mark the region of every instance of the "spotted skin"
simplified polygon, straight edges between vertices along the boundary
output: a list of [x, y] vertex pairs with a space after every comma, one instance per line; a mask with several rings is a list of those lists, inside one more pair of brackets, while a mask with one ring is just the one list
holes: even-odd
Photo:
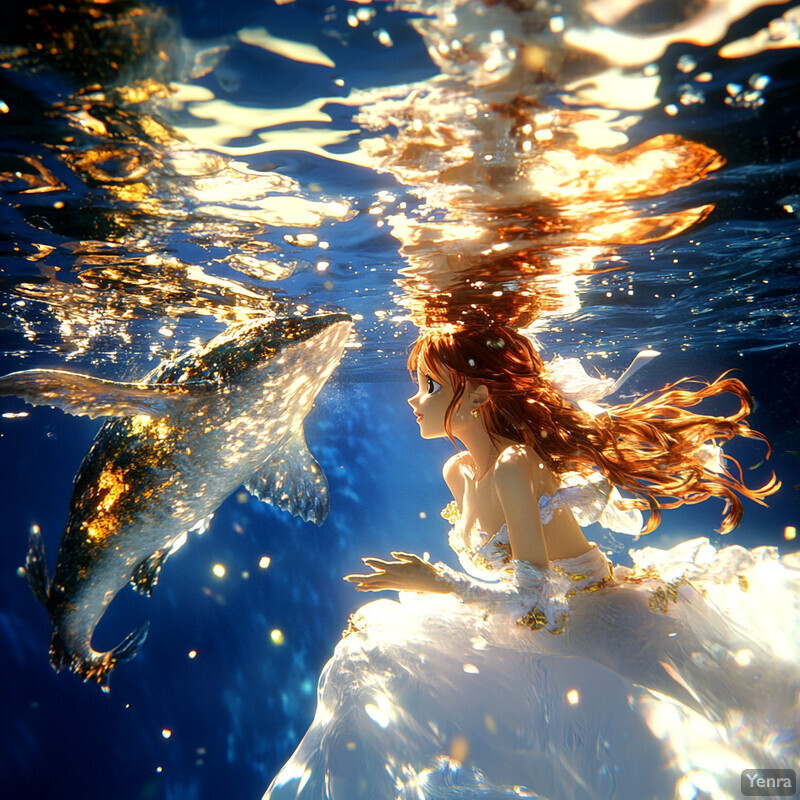
[[66, 666], [86, 681], [95, 681], [105, 688], [114, 665], [133, 657], [147, 632], [145, 627], [133, 632], [114, 650], [99, 653], [90, 646], [94, 629], [113, 598], [129, 582], [149, 595], [168, 554], [182, 544], [190, 530], [203, 525], [229, 494], [245, 483], [258, 497], [319, 525], [329, 511], [326, 477], [305, 446], [302, 424], [317, 395], [340, 360], [353, 324], [345, 313], [313, 317], [260, 320], [230, 328], [201, 347], [160, 365], [139, 383], [121, 384], [55, 370], [29, 370], [0, 378], [0, 394], [15, 394], [35, 404], [56, 406], [75, 414], [97, 416], [99, 410], [110, 416], [97, 435], [76, 476], [68, 520], [52, 582], [48, 577], [40, 535], [33, 536], [27, 562], [28, 579], [37, 597], [46, 605], [52, 622], [51, 662], [57, 670]]

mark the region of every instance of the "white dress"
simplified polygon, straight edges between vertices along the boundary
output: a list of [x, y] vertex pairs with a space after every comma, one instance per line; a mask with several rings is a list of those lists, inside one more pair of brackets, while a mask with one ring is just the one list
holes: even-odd
[[548, 798], [554, 800], [737, 798], [743, 768], [800, 767], [800, 668], [800, 558], [779, 558], [775, 548], [727, 547], [717, 551], [704, 539], [693, 539], [667, 551], [647, 547], [632, 551], [633, 568], [612, 567], [596, 546], [578, 558], [552, 562], [546, 577], [547, 595], [528, 590], [511, 567], [505, 530], [490, 540], [477, 530], [467, 534], [455, 525], [450, 542], [477, 589], [467, 601], [452, 594], [401, 594], [398, 601], [383, 598], [360, 607], [320, 678], [317, 710], [312, 726], [264, 796], [273, 800], [336, 800]]

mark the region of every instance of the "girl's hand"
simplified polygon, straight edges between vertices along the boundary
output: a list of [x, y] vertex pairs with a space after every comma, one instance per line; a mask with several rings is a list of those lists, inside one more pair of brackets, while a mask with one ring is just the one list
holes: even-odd
[[390, 590], [424, 592], [447, 592], [447, 587], [437, 580], [438, 574], [434, 566], [413, 554], [392, 551], [391, 555], [396, 561], [387, 561], [376, 558], [362, 558], [363, 562], [373, 569], [372, 573], [364, 575], [354, 574], [345, 576], [344, 580], [356, 584], [355, 588], [359, 591], [377, 591]]

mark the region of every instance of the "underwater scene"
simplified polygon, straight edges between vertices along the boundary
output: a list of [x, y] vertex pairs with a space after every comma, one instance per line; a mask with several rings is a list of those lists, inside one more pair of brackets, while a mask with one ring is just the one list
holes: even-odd
[[[0, 649], [2, 653], [0, 787], [13, 800], [194, 800], [448, 798], [740, 798], [747, 770], [800, 770], [800, 357], [800, 5], [760, 0], [175, 0], [169, 3], [128, 0], [5, 1], [0, 10], [0, 377], [0, 504]], [[497, 605], [369, 594], [343, 576], [381, 568], [361, 558], [414, 554], [454, 586], [486, 564], [449, 548], [460, 521], [441, 469], [456, 451], [445, 434], [426, 436], [417, 398], [445, 381], [407, 357], [420, 332], [510, 329], [584, 425], [625, 417], [608, 404], [636, 408], [685, 377], [693, 393], [722, 376], [743, 382], [753, 399], [746, 426], [735, 389], [709, 394], [701, 412], [734, 426], [696, 439], [692, 467], [660, 488], [661, 525], [642, 535], [640, 510], [659, 516], [648, 496], [616, 527], [563, 494], [600, 561], [570, 578], [582, 595], [550, 588], [551, 611], [562, 599], [570, 619], [527, 611], [506, 631]], [[739, 521], [726, 486], [745, 487]], [[577, 370], [557, 381], [555, 364]]]

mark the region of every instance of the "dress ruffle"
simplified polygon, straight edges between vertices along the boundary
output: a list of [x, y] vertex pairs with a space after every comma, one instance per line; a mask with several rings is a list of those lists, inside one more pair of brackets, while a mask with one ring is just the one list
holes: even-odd
[[738, 796], [741, 769], [749, 767], [797, 767], [800, 762], [798, 699], [800, 695], [800, 556], [779, 558], [776, 548], [712, 547], [706, 539], [694, 539], [667, 551], [649, 547], [632, 551], [633, 568], [615, 567], [613, 579], [603, 580], [606, 558], [593, 548], [580, 564], [555, 565], [550, 575], [551, 602], [562, 603], [567, 617], [562, 631], [529, 629], [495, 606], [461, 602], [453, 595], [401, 594], [398, 601], [381, 599], [360, 607], [320, 679], [318, 707], [312, 726], [265, 796], [272, 799], [511, 798], [666, 800], [675, 797], [729, 798]]
[[538, 499], [542, 523], [546, 525], [551, 521], [555, 512], [560, 508], [570, 509], [581, 528], [596, 522], [606, 529], [630, 535], [638, 535], [643, 529], [643, 517], [639, 509], [629, 509], [622, 507], [622, 495], [598, 472], [594, 472], [588, 478], [576, 473], [566, 473], [561, 476], [561, 487], [551, 496], [543, 495]]

